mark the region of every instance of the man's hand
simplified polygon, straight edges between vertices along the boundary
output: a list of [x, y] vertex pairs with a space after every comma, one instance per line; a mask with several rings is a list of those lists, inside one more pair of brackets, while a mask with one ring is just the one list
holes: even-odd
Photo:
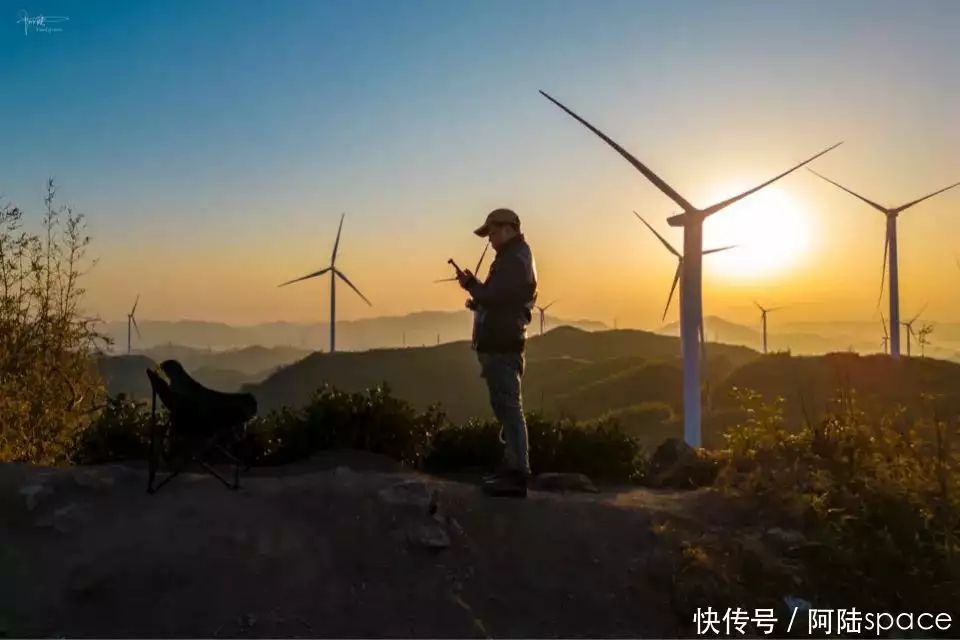
[[458, 282], [462, 288], [466, 289], [473, 284], [476, 280], [476, 278], [469, 269], [465, 269], [457, 274], [457, 278]]

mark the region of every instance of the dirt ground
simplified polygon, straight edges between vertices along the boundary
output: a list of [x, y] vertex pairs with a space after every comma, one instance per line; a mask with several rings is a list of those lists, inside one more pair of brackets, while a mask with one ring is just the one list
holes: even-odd
[[118, 465], [65, 470], [0, 464], [0, 631], [9, 636], [248, 636], [425, 637], [670, 636], [679, 633], [668, 586], [649, 569], [657, 544], [652, 528], [665, 517], [682, 516], [697, 495], [643, 490], [604, 490], [597, 494], [532, 492], [527, 500], [484, 498], [476, 484], [407, 473], [356, 455], [278, 470], [259, 470], [244, 478], [241, 490], [232, 493], [206, 474], [182, 476], [153, 497], [145, 493], [145, 474], [141, 468]]

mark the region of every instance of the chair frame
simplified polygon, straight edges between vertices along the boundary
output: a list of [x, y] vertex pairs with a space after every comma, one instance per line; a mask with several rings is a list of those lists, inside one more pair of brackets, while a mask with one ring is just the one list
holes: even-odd
[[[165, 457], [163, 450], [164, 436], [175, 437], [178, 410], [175, 398], [179, 395], [171, 389], [168, 383], [153, 370], [147, 370], [152, 388], [150, 441], [148, 456], [148, 474], [147, 493], [153, 495], [188, 468], [196, 465], [217, 479], [227, 488], [235, 491], [239, 489], [242, 460], [239, 454], [240, 442], [249, 420], [241, 422], [218, 429], [213, 434], [186, 438], [181, 441], [182, 451], [172, 452]], [[232, 483], [207, 462], [206, 458], [213, 452], [221, 453], [233, 464], [233, 478]], [[170, 415], [169, 427], [163, 430], [157, 416], [158, 412], [157, 402], [158, 396]], [[169, 463], [170, 471], [157, 483], [157, 478], [162, 457]]]

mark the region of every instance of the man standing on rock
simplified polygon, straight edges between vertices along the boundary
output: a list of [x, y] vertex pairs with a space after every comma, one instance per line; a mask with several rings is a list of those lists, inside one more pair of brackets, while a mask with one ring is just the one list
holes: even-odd
[[492, 409], [501, 426], [501, 440], [505, 445], [504, 464], [495, 474], [484, 481], [484, 492], [493, 496], [525, 497], [530, 473], [527, 427], [522, 406], [521, 381], [524, 368], [524, 352], [527, 326], [530, 322], [537, 295], [537, 276], [533, 255], [520, 230], [520, 220], [516, 213], [508, 209], [497, 209], [489, 213], [484, 224], [474, 231], [476, 235], [488, 238], [496, 254], [485, 282], [480, 282], [468, 269], [458, 276], [459, 284], [472, 295], [466, 305], [475, 312], [473, 342], [489, 392]]

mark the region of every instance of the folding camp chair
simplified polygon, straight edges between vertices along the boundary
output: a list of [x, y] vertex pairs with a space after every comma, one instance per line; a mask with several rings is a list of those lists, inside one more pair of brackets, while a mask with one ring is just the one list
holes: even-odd
[[[190, 466], [195, 463], [231, 489], [238, 490], [241, 463], [239, 446], [245, 432], [247, 422], [256, 415], [257, 408], [256, 401], [250, 393], [223, 393], [209, 389], [192, 379], [177, 361], [164, 361], [158, 370], [148, 369], [147, 373], [153, 392], [151, 410], [152, 422], [148, 468], [148, 493], [153, 494]], [[215, 456], [230, 462], [234, 467], [232, 483], [223, 477], [211, 464]], [[157, 398], [168, 410], [169, 420], [162, 422], [157, 418]], [[155, 486], [156, 476], [162, 462], [167, 462], [168, 474]]]

